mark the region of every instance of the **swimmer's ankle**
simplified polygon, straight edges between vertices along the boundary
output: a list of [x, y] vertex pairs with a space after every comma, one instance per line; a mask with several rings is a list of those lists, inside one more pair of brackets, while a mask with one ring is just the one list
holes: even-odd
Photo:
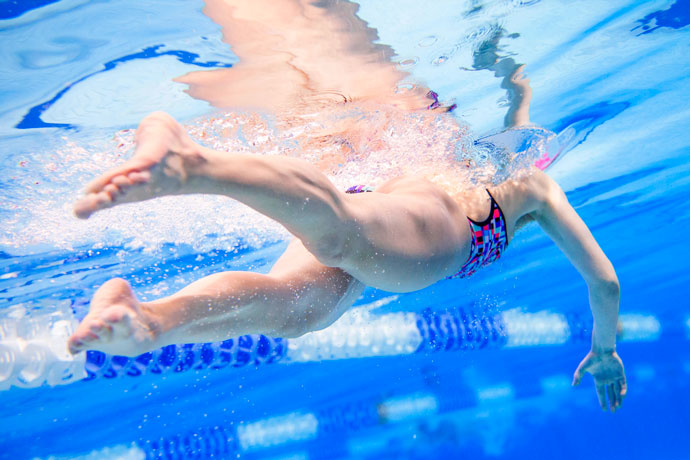
[[185, 155], [185, 167], [190, 177], [198, 177], [207, 175], [208, 166], [213, 164], [219, 154], [213, 150], [195, 143], [193, 147]]
[[195, 148], [186, 152], [184, 156], [184, 167], [187, 178], [185, 186], [185, 193], [219, 193], [219, 190], [223, 188], [222, 181], [223, 171], [232, 166], [228, 164], [232, 159], [232, 153], [221, 152], [195, 144]]
[[180, 310], [175, 302], [171, 302], [171, 298], [163, 298], [147, 302], [141, 302], [141, 310], [143, 314], [143, 319], [150, 331], [151, 342], [150, 347], [154, 349], [184, 341], [184, 337], [180, 337], [182, 331], [187, 324], [184, 319], [179, 317], [175, 312]]
[[165, 170], [167, 175], [177, 177], [180, 182], [180, 188], [179, 193], [207, 193], [207, 180], [210, 176], [209, 171], [213, 169], [217, 154], [212, 150], [195, 143], [190, 138], [190, 143], [182, 148], [176, 151], [165, 160]]

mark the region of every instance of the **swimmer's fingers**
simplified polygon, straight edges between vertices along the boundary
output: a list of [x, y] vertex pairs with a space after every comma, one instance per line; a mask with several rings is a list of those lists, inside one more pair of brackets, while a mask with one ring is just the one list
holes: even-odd
[[581, 382], [582, 376], [583, 378], [584, 373], [581, 369], [581, 367], [578, 367], [574, 374], [572, 384], [572, 386], [578, 386]]
[[625, 377], [618, 382], [619, 393], [623, 399], [627, 394], [627, 383]]
[[622, 406], [622, 401], [627, 392], [627, 387], [623, 364], [619, 357], [615, 351], [605, 352], [602, 353], [590, 351], [580, 364], [576, 370], [573, 377], [573, 385], [578, 385], [585, 373], [590, 373], [593, 377], [600, 406], [605, 412], [609, 408], [614, 412]]
[[[594, 364], [594, 360], [591, 353], [582, 360], [575, 372], [573, 378], [572, 385], [576, 386], [580, 384], [583, 377], [587, 371], [591, 373], [591, 369]], [[594, 381], [598, 399], [601, 409], [605, 411], [608, 409], [607, 400], [607, 385], [599, 381], [595, 376]], [[613, 408], [613, 400], [611, 404]]]
[[587, 355], [580, 363], [574, 373], [573, 377], [572, 386], [576, 386], [580, 384], [582, 379], [584, 375], [588, 370], [591, 365], [591, 360], [590, 355]]
[[619, 397], [615, 389], [615, 384], [607, 384], [606, 387], [608, 398], [609, 405], [611, 412], [615, 412], [618, 407], [619, 403]]
[[148, 171], [137, 171], [130, 173], [127, 177], [134, 185], [148, 182], [151, 177], [151, 173]]
[[603, 411], [607, 411], [607, 398], [606, 394], [607, 390], [607, 385], [602, 383], [595, 383], [596, 389], [597, 394], [600, 406]]
[[613, 386], [615, 394], [616, 394], [616, 398], [617, 402], [616, 409], [620, 408], [627, 393], [627, 385], [625, 379], [617, 380]]
[[132, 163], [128, 162], [123, 165], [119, 166], [108, 171], [92, 181], [86, 186], [85, 191], [86, 194], [93, 193], [98, 193], [117, 176], [124, 176], [137, 169]]
[[612, 400], [611, 408], [614, 412], [619, 409], [622, 405], [622, 400], [623, 396], [621, 395], [620, 386], [618, 381], [610, 384], [609, 387], [609, 398], [611, 402]]

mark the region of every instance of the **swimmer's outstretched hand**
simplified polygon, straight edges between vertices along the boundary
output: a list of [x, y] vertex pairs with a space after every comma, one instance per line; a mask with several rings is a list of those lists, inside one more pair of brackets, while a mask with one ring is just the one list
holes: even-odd
[[585, 373], [590, 373], [593, 377], [600, 405], [605, 412], [610, 407], [611, 411], [614, 412], [621, 407], [624, 398], [627, 392], [627, 386], [623, 363], [615, 351], [601, 352], [590, 351], [579, 365], [574, 374], [573, 382], [573, 386], [579, 385]]
[[87, 186], [85, 196], [74, 203], [74, 212], [77, 217], [85, 219], [96, 211], [124, 203], [141, 201], [168, 194], [175, 194], [188, 179], [188, 165], [195, 162], [200, 147], [191, 140], [182, 127], [168, 113], [156, 112], [148, 116], [140, 123], [135, 136], [136, 148], [134, 156], [122, 165], [108, 171], [92, 182]]

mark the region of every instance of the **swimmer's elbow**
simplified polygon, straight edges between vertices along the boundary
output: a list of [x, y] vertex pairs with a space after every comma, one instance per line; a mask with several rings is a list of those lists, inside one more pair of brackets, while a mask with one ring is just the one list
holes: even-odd
[[620, 297], [620, 284], [615, 272], [611, 271], [612, 272], [601, 276], [589, 283], [590, 291], [596, 292], [598, 295], [612, 298], [616, 298]]

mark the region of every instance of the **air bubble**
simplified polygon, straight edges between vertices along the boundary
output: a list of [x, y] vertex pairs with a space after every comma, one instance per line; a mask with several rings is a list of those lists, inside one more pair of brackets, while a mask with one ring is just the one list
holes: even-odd
[[431, 46], [437, 42], [438, 38], [434, 35], [430, 35], [423, 38], [418, 42], [418, 46], [421, 47], [427, 47]]
[[441, 65], [447, 62], [449, 58], [449, 57], [445, 55], [441, 55], [432, 61], [432, 64], [435, 65]]
[[404, 59], [399, 61], [399, 66], [402, 68], [409, 68], [414, 66], [418, 63], [419, 59], [419, 58], [415, 56], [413, 57], [406, 58]]

